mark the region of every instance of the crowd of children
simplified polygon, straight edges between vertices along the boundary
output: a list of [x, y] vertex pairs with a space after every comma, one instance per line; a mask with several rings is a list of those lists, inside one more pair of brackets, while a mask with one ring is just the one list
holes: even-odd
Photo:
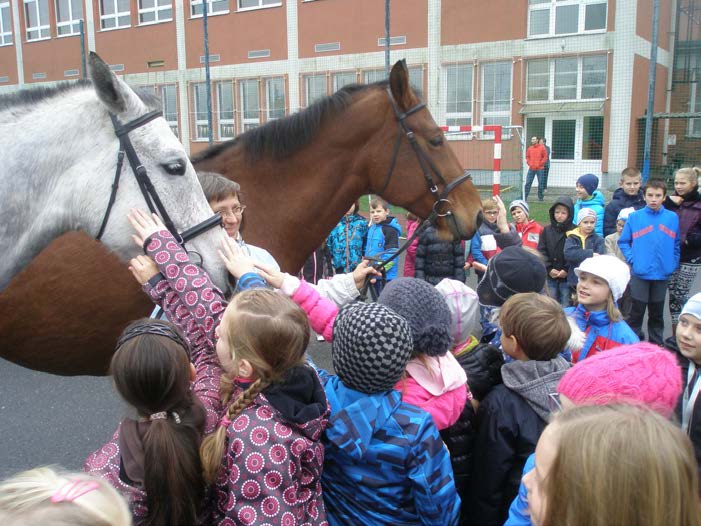
[[[484, 202], [484, 222], [473, 240], [468, 261], [459, 243], [438, 247], [431, 231], [418, 236], [416, 277], [397, 277], [397, 264], [380, 275], [361, 256], [383, 258], [397, 251], [400, 228], [384, 200], [372, 200], [369, 228], [353, 205], [329, 239], [330, 258], [337, 276], [317, 282], [281, 272], [272, 260], [244, 244], [238, 231], [244, 207], [230, 196], [219, 196], [230, 222], [219, 252], [232, 278], [233, 295], [218, 289], [156, 217], [134, 209], [128, 217], [146, 254], [130, 261], [132, 275], [169, 320], [143, 319], [131, 323], [119, 337], [110, 367], [114, 387], [130, 409], [109, 442], [87, 457], [84, 475], [40, 468], [14, 476], [0, 485], [0, 518], [11, 524], [167, 525], [171, 524], [450, 525], [701, 525], [698, 478], [701, 470], [701, 293], [685, 299], [687, 278], [699, 264], [695, 255], [701, 232], [699, 217], [692, 221], [699, 191], [680, 184], [674, 199], [666, 199], [665, 185], [651, 180], [641, 191], [637, 172], [628, 170], [621, 178], [621, 190], [605, 209], [597, 178], [589, 173], [577, 181], [577, 202], [559, 197], [549, 210], [551, 223], [543, 228], [529, 218], [529, 205], [520, 199], [510, 203], [511, 226], [499, 197]], [[660, 304], [686, 250], [687, 265], [675, 286], [680, 304], [675, 335], [663, 343]], [[312, 329], [331, 344], [332, 372], [320, 369], [306, 353]], [[367, 277], [378, 276], [377, 302], [355, 301]], [[472, 266], [481, 276], [476, 292], [465, 285], [463, 270]], [[640, 323], [647, 306], [650, 343], [640, 342]], [[619, 308], [627, 292], [631, 298], [628, 324]], [[446, 272], [424, 271], [429, 260]]]

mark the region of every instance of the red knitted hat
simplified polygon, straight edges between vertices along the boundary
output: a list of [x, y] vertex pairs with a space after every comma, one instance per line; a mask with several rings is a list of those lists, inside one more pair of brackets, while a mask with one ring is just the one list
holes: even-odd
[[603, 405], [613, 403], [635, 403], [643, 404], [668, 418], [672, 415], [682, 390], [681, 371], [674, 354], [650, 343], [641, 342], [617, 347], [597, 354], [577, 363], [563, 376], [558, 385], [558, 392], [568, 398], [577, 405]]

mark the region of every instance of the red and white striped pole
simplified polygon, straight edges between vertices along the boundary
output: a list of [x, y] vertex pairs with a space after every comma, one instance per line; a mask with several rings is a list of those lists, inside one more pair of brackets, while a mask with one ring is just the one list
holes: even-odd
[[492, 191], [494, 195], [499, 195], [500, 191], [501, 166], [502, 150], [502, 126], [496, 125], [489, 125], [485, 126], [442, 126], [441, 129], [445, 132], [451, 133], [472, 132], [494, 132], [494, 145], [493, 168]]

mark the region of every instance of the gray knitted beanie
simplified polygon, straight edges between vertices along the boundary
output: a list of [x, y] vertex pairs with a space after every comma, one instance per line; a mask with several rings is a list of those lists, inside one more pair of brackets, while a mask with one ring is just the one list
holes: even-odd
[[378, 302], [389, 307], [407, 320], [411, 329], [414, 345], [414, 352], [431, 356], [444, 356], [452, 345], [452, 320], [449, 308], [443, 296], [431, 285], [425, 281], [414, 278], [402, 278], [391, 280], [385, 287], [378, 298]]

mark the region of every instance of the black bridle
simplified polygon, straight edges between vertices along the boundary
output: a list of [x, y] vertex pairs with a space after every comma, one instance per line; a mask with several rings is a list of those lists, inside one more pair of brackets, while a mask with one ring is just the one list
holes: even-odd
[[162, 111], [155, 110], [145, 114], [125, 124], [121, 124], [115, 115], [109, 114], [116, 135], [120, 142], [115, 175], [109, 200], [103, 220], [96, 238], [99, 241], [103, 235], [108, 222], [111, 211], [116, 199], [125, 153], [137, 181], [138, 185], [150, 211], [159, 215], [165, 225], [180, 245], [184, 245], [185, 242], [222, 223], [221, 215], [217, 213], [204, 221], [180, 233], [176, 229], [148, 175], [147, 171], [141, 162], [129, 138], [129, 133], [153, 120], [162, 116]]
[[[455, 217], [452, 211], [452, 203], [448, 198], [449, 194], [462, 183], [472, 179], [471, 174], [466, 171], [459, 177], [449, 183], [447, 183], [436, 166], [421, 148], [417, 141], [415, 134], [406, 121], [408, 117], [425, 108], [426, 103], [419, 103], [405, 112], [401, 112], [389, 87], [387, 91], [390, 102], [398, 122], [398, 132], [394, 147], [390, 165], [384, 184], [378, 194], [382, 195], [388, 188], [395, 169], [401, 144], [402, 137], [405, 137], [415, 154], [421, 168], [424, 179], [428, 189], [434, 199], [434, 204], [431, 213], [397, 251], [386, 259], [368, 258], [374, 267], [382, 273], [384, 278], [386, 265], [398, 258], [427, 227], [434, 224], [439, 217], [446, 217], [452, 220], [456, 231], [459, 231]], [[369, 276], [360, 294], [363, 299], [367, 292], [369, 284]], [[443, 190], [439, 191], [438, 184], [443, 185]]]

